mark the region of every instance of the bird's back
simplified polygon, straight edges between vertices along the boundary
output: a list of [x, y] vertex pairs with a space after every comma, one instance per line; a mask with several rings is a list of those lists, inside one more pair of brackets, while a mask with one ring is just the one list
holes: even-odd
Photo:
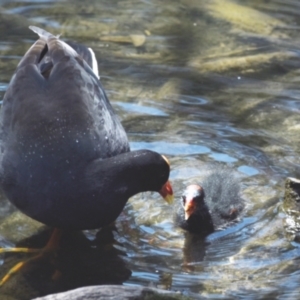
[[[41, 29], [33, 27], [33, 31], [39, 34], [40, 38], [28, 51], [20, 62], [4, 97], [0, 120], [1, 124], [1, 148], [0, 175], [1, 185], [4, 191], [13, 203], [27, 214], [32, 216], [40, 210], [39, 205], [46, 211], [48, 206], [56, 206], [55, 198], [59, 195], [67, 197], [69, 192], [74, 199], [76, 192], [77, 179], [83, 172], [88, 163], [99, 158], [106, 158], [129, 151], [129, 143], [125, 132], [118, 118], [114, 113], [103, 88], [97, 76], [86, 62], [75, 50], [55, 36]], [[41, 197], [41, 204], [36, 200]]]
[[218, 166], [206, 177], [201, 184], [205, 192], [205, 202], [210, 212], [213, 222], [215, 229], [216, 229], [235, 219], [240, 213], [244, 207], [244, 201], [241, 197], [240, 190], [240, 183], [239, 179], [234, 176], [233, 172], [230, 168]]

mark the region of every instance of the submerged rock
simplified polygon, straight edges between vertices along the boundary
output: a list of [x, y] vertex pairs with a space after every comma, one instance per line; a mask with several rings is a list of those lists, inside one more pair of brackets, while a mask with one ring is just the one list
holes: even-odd
[[[208, 9], [213, 16], [228, 22], [236, 28], [240, 28], [242, 30], [268, 36], [271, 35], [277, 36], [274, 30], [278, 27], [282, 27], [286, 24], [280, 20], [262, 12], [247, 6], [241, 5], [229, 0], [226, 1], [222, 0], [215, 0], [209, 2]], [[283, 37], [287, 37], [283, 33], [277, 34]]]
[[287, 215], [285, 221], [285, 228], [290, 238], [294, 238], [296, 242], [300, 241], [299, 237], [300, 233], [300, 180], [298, 179], [290, 177], [286, 179], [285, 188], [285, 193], [284, 197], [283, 208]]

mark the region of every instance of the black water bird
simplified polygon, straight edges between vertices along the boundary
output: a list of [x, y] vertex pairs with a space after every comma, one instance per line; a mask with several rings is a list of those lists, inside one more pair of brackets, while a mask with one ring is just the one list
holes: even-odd
[[223, 167], [216, 167], [203, 181], [201, 184], [193, 184], [188, 186], [184, 191], [181, 199], [181, 203], [178, 206], [175, 213], [175, 221], [180, 227], [190, 232], [205, 236], [217, 230], [225, 227], [237, 220], [244, 208], [245, 204], [240, 192], [240, 182], [234, 175], [231, 169]]
[[91, 49], [71, 43], [69, 45], [47, 31], [31, 26], [32, 30], [41, 37], [35, 42], [21, 60], [11, 80], [3, 100], [0, 118], [1, 149], [0, 166], [0, 185], [8, 199], [25, 214], [49, 226], [65, 229], [86, 229], [99, 228], [113, 222], [121, 212], [129, 197], [143, 191], [159, 191], [167, 201], [172, 198], [172, 189], [168, 180], [170, 169], [168, 161], [161, 155], [155, 152], [146, 150], [130, 151], [127, 135], [112, 107], [98, 78], [95, 57]]

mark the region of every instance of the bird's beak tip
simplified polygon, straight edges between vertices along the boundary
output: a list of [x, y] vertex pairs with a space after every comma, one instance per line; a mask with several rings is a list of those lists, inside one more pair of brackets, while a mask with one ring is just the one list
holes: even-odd
[[168, 204], [172, 204], [174, 200], [174, 196], [172, 187], [170, 182], [168, 180], [163, 186], [159, 192], [164, 199]]

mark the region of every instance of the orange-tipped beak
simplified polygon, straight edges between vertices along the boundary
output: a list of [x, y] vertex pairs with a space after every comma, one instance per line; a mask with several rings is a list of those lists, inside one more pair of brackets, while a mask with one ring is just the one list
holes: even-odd
[[173, 191], [170, 181], [167, 181], [163, 186], [159, 192], [164, 199], [168, 204], [172, 204], [174, 199]]
[[185, 220], [188, 220], [189, 218], [194, 212], [196, 208], [196, 204], [194, 199], [193, 198], [191, 199], [187, 199], [184, 207], [185, 213]]

